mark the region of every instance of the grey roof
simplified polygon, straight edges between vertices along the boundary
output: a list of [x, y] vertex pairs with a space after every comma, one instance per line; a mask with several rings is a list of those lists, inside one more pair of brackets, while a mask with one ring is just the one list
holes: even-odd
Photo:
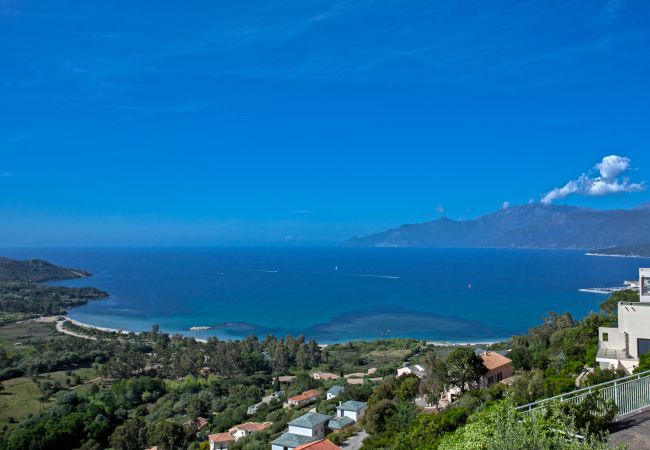
[[329, 416], [317, 413], [310, 412], [295, 419], [289, 422], [288, 425], [312, 429], [316, 426], [322, 423], [327, 422], [330, 418]]
[[346, 402], [345, 402], [338, 406], [337, 405], [337, 410], [356, 411], [358, 411], [366, 407], [367, 407], [367, 403], [358, 401], [351, 400]]
[[474, 352], [477, 356], [481, 356], [479, 355], [486, 353], [486, 350], [481, 348], [476, 348], [475, 350], [474, 348]]
[[332, 429], [333, 430], [340, 430], [346, 427], [355, 423], [356, 422], [352, 419], [348, 417], [335, 417], [337, 418], [332, 418], [328, 423], [328, 428]]
[[345, 389], [343, 386], [339, 385], [334, 385], [326, 392], [329, 394], [331, 394], [338, 395], [345, 391]]
[[283, 433], [280, 437], [273, 441], [272, 440], [272, 444], [284, 447], [290, 447], [294, 448], [307, 443], [317, 440], [316, 438], [300, 435], [289, 433]]

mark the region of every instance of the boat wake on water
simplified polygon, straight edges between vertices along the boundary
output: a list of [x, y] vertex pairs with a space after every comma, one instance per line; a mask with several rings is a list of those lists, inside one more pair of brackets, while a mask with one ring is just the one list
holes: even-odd
[[395, 279], [400, 279], [400, 277], [398, 276], [384, 275], [364, 274], [357, 274], [352, 273], [348, 274], [341, 274], [346, 276], [365, 277], [376, 278]]

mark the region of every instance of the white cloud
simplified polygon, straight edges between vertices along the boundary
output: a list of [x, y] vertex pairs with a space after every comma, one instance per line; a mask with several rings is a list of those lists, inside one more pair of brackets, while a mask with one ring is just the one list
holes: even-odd
[[[630, 168], [630, 158], [614, 155], [610, 155], [603, 158], [601, 162], [597, 163], [592, 171], [583, 174], [575, 180], [571, 180], [561, 187], [554, 189], [543, 195], [541, 202], [545, 204], [549, 204], [556, 200], [565, 198], [572, 194], [588, 196], [601, 196], [624, 192], [638, 192], [646, 190], [645, 183], [633, 183], [626, 177], [619, 177]], [[593, 176], [596, 170], [599, 176]]]
[[504, 209], [504, 210], [509, 208], [510, 206], [510, 202], [508, 201], [504, 201], [501, 208]]
[[295, 215], [299, 215], [310, 214], [312, 211], [308, 209], [301, 209], [299, 210], [295, 210], [290, 212], [290, 214]]
[[445, 209], [443, 205], [439, 203], [435, 209], [436, 212], [441, 215], [444, 215], [445, 211]]

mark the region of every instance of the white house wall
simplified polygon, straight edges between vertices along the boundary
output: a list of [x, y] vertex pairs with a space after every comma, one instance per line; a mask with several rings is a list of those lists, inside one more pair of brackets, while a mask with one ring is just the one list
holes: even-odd
[[[631, 357], [638, 358], [637, 339], [650, 339], [650, 305], [637, 305], [621, 304], [618, 308], [618, 318], [619, 322], [618, 330], [621, 332], [627, 332], [629, 336], [629, 353]], [[626, 347], [624, 342], [622, 348]]]
[[313, 437], [312, 434], [312, 429], [289, 425], [288, 432], [291, 434], [301, 435], [304, 436]]

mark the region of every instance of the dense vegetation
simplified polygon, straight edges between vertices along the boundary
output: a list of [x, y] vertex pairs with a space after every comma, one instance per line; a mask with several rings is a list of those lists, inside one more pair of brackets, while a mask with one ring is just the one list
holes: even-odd
[[6, 323], [42, 315], [55, 315], [64, 314], [68, 308], [84, 304], [93, 299], [106, 298], [108, 294], [100, 290], [90, 287], [75, 288], [45, 285], [40, 282], [78, 278], [90, 276], [88, 272], [60, 267], [39, 259], [21, 261], [4, 258], [0, 258], [0, 323]]
[[43, 260], [39, 259], [24, 260], [24, 261], [0, 257], [0, 282], [13, 281], [27, 282], [31, 283], [72, 279], [91, 276], [89, 272], [82, 270], [70, 269], [55, 265]]
[[[540, 325], [529, 330], [527, 334], [513, 337], [510, 341], [492, 346], [493, 349], [511, 348], [509, 355], [517, 372], [510, 386], [501, 383], [485, 389], [467, 391], [452, 405], [436, 414], [422, 413], [412, 407], [412, 402], [404, 400], [402, 383], [411, 383], [406, 380], [387, 380], [376, 388], [372, 395], [366, 426], [371, 436], [364, 444], [364, 449], [473, 449], [532, 448], [536, 449], [577, 448], [607, 448], [603, 436], [616, 413], [615, 405], [601, 401], [597, 396], [592, 396], [577, 406], [565, 404], [548, 407], [547, 414], [539, 416], [524, 415], [515, 411], [516, 406], [576, 389], [576, 379], [586, 366], [594, 367], [598, 336], [598, 326], [615, 326], [617, 318], [616, 304], [620, 301], [639, 301], [638, 293], [633, 291], [619, 291], [603, 302], [599, 313], [593, 313], [577, 322], [568, 314], [549, 314]], [[455, 366], [465, 367], [464, 373], [472, 373], [467, 359], [474, 353], [460, 347], [443, 359], [433, 352], [424, 353], [419, 360], [427, 369], [427, 376], [420, 381], [417, 389], [426, 399], [437, 399], [444, 386], [458, 383], [462, 380], [453, 376], [457, 373]], [[624, 372], [597, 369], [584, 379], [587, 386], [624, 376]], [[586, 442], [581, 443], [565, 438], [576, 433], [587, 436]], [[650, 356], [642, 358], [640, 369], [650, 369]], [[470, 382], [476, 382], [476, 372]], [[373, 398], [381, 398], [380, 402], [373, 402]]]

